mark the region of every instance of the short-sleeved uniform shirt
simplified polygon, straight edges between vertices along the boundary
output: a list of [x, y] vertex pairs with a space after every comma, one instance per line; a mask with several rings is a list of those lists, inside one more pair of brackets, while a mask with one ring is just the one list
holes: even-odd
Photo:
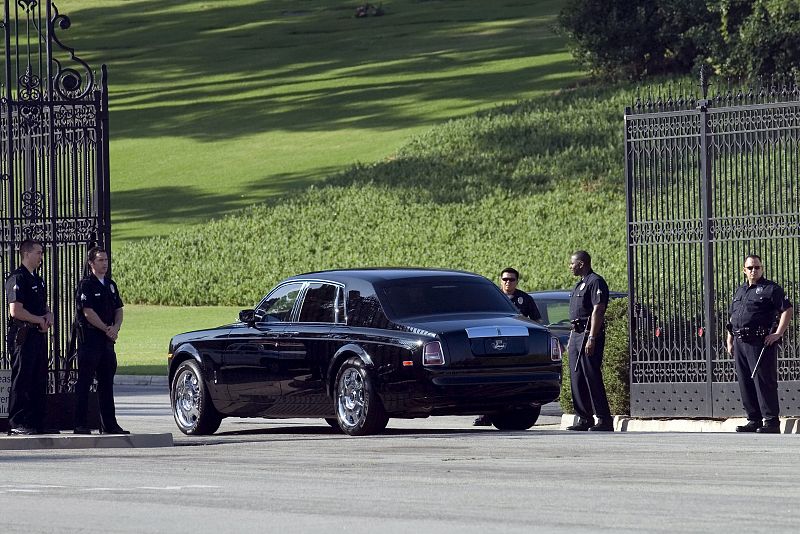
[[513, 295], [509, 297], [514, 304], [519, 310], [521, 315], [525, 316], [535, 321], [541, 320], [541, 314], [533, 298], [527, 293], [518, 289], [516, 289]]
[[[107, 277], [104, 279], [105, 283], [102, 283], [95, 275], [90, 275], [83, 278], [80, 283], [78, 289], [78, 300], [77, 307], [81, 311], [88, 307], [93, 310], [106, 325], [112, 325], [114, 322], [114, 318], [116, 310], [123, 307], [123, 303], [116, 285], [114, 281]], [[79, 314], [80, 318], [84, 314]]]
[[42, 316], [47, 313], [46, 290], [43, 279], [37, 273], [32, 273], [22, 264], [9, 276], [5, 283], [5, 290], [7, 299], [9, 303], [18, 302], [22, 304], [26, 311], [37, 316]]
[[603, 304], [607, 305], [609, 300], [609, 289], [604, 279], [593, 271], [591, 271], [577, 283], [570, 294], [570, 307], [569, 312], [571, 320], [579, 319], [582, 320], [588, 320], [591, 316], [594, 306], [599, 304]]
[[764, 328], [771, 329], [782, 312], [792, 307], [781, 286], [763, 277], [751, 286], [746, 282], [736, 289], [730, 308], [731, 326], [734, 330], [745, 328]]

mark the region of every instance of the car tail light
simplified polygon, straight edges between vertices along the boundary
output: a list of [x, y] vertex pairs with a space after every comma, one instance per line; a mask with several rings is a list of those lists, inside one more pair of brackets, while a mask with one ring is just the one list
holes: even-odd
[[551, 361], [560, 361], [562, 358], [562, 348], [559, 339], [555, 337], [551, 337], [550, 340], [551, 352]]
[[445, 361], [442, 347], [440, 341], [432, 341], [425, 344], [423, 348], [423, 365], [444, 365]]

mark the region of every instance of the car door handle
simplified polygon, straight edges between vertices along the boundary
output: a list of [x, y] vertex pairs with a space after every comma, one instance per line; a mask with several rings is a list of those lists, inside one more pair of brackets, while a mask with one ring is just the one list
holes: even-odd
[[285, 336], [296, 336], [300, 334], [300, 332], [298, 331], [285, 331], [280, 335]]

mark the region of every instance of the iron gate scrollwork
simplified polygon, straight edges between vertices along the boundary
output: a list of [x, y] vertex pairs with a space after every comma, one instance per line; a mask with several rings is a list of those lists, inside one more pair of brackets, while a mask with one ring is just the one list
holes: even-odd
[[[50, 0], [4, 0], [2, 26], [3, 67], [0, 77], [0, 242], [2, 248], [2, 270], [5, 278], [18, 264], [17, 246], [25, 238], [43, 241], [45, 257], [41, 273], [48, 287], [48, 300], [56, 320], [49, 337], [50, 392], [61, 392], [70, 387], [68, 377], [64, 375], [67, 342], [74, 310], [74, 288], [82, 275], [83, 261], [88, 247], [98, 244], [110, 250], [110, 221], [108, 139], [108, 97], [105, 64], [99, 76], [60, 37], [72, 25], [69, 17], [62, 15]], [[5, 310], [1, 315], [2, 356], [0, 368], [11, 368], [5, 340], [8, 317]]]
[[[629, 294], [631, 325], [631, 415], [645, 416], [720, 417], [743, 414], [734, 366], [725, 344], [729, 307], [735, 287], [745, 281], [741, 272], [744, 256], [752, 252], [762, 255], [766, 277], [780, 283], [796, 306], [800, 293], [800, 181], [800, 90], [795, 83], [769, 83], [756, 89], [722, 87], [709, 96], [709, 86], [701, 73], [700, 91], [682, 91], [680, 96], [640, 98], [625, 112]], [[785, 335], [779, 355], [779, 392], [782, 414], [800, 414], [800, 329], [795, 319]]]

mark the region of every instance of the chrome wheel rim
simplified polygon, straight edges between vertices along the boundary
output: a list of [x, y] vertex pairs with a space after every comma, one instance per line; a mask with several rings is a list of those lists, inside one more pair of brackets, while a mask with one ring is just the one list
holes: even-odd
[[339, 420], [346, 426], [352, 428], [361, 425], [365, 419], [368, 406], [367, 405], [364, 377], [357, 368], [348, 368], [342, 374], [338, 385], [337, 408]]
[[183, 370], [175, 381], [174, 396], [174, 415], [179, 425], [183, 428], [190, 429], [195, 427], [200, 416], [200, 400], [201, 390], [198, 378], [194, 373], [189, 370]]

